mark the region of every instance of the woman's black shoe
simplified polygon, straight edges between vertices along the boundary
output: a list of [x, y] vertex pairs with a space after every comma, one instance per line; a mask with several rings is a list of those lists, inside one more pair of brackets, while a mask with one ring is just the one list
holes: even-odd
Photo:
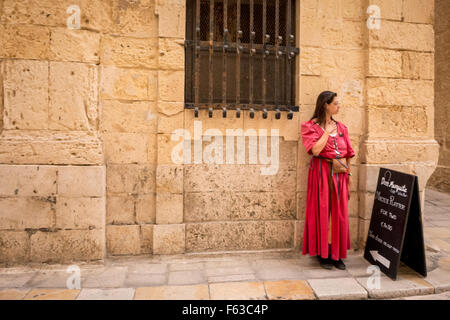
[[331, 260], [333, 265], [338, 269], [343, 270], [347, 269], [346, 268], [345, 264], [344, 263], [341, 259], [337, 260]]
[[321, 258], [323, 257], [318, 256], [319, 262], [320, 262], [320, 266], [324, 268], [325, 269], [331, 270], [333, 267], [332, 262], [331, 264], [330, 259], [326, 258], [328, 259]]

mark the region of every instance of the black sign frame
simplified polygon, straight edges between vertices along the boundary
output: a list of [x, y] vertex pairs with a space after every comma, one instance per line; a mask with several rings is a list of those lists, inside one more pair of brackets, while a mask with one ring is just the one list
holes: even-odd
[[375, 193], [371, 217], [364, 254], [364, 258], [374, 265], [379, 266], [380, 270], [392, 279], [396, 281], [400, 261], [423, 276], [427, 276], [425, 251], [418, 179], [417, 176], [382, 167], [379, 171], [377, 186]]

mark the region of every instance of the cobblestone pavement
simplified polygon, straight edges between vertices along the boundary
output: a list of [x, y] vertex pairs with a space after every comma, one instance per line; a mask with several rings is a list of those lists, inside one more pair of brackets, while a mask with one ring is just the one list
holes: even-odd
[[428, 276], [424, 278], [406, 266], [401, 264], [396, 282], [381, 273], [379, 289], [371, 289], [371, 273], [366, 269], [371, 265], [362, 257], [363, 252], [349, 251], [345, 270], [325, 270], [320, 267], [315, 257], [304, 256], [297, 252], [288, 251], [206, 254], [193, 254], [162, 256], [117, 257], [93, 264], [79, 263], [81, 289], [68, 289], [67, 282], [73, 273], [68, 272], [68, 265], [29, 264], [25, 266], [19, 266], [0, 268], [0, 299], [168, 299], [210, 299], [214, 300], [233, 299], [428, 299], [450, 300], [450, 195], [427, 189], [424, 209], [424, 228]]

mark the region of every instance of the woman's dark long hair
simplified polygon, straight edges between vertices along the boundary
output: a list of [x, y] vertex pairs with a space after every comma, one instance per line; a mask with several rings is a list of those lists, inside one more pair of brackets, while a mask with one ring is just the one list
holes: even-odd
[[[326, 119], [326, 108], [325, 103], [329, 104], [333, 101], [334, 97], [337, 97], [337, 93], [329, 91], [322, 91], [324, 92], [320, 93], [317, 99], [316, 106], [314, 113], [310, 120], [317, 118], [318, 124], [320, 125], [325, 123]], [[334, 121], [337, 121], [332, 117], [331, 115], [331, 119]]]

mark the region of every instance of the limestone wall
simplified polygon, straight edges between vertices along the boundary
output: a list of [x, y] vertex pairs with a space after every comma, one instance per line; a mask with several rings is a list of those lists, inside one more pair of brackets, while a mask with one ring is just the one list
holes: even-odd
[[[297, 44], [301, 53], [296, 59], [296, 103], [301, 110], [289, 121], [284, 113], [279, 121], [271, 112], [265, 120], [259, 111], [252, 120], [246, 111], [237, 119], [232, 111], [225, 119], [218, 110], [211, 119], [203, 110], [196, 119], [192, 110], [184, 110], [184, 78], [185, 0], [73, 0], [19, 1], [3, 0], [0, 15], [0, 35], [1, 91], [0, 179], [8, 181], [0, 187], [0, 262], [91, 260], [113, 255], [164, 254], [231, 250], [300, 249], [302, 240], [306, 201], [306, 185], [309, 160], [301, 142], [300, 123], [311, 118], [317, 95], [324, 90], [337, 91], [343, 106], [337, 118], [348, 126], [353, 147], [358, 155], [353, 160], [354, 183], [349, 206], [352, 249], [361, 247], [366, 236], [379, 166], [396, 168], [419, 175], [421, 192], [436, 165], [439, 147], [434, 139], [434, 32], [434, 1], [404, 0], [297, 0]], [[215, 164], [191, 159], [190, 163], [175, 163], [172, 150], [186, 151], [202, 145], [204, 151], [218, 131], [225, 134], [226, 130], [279, 129], [279, 168], [275, 175], [261, 176], [260, 169], [268, 165], [250, 162], [247, 152], [244, 163]], [[373, 3], [381, 8], [381, 29], [368, 30], [366, 9]], [[72, 5], [79, 5], [81, 16], [79, 30], [67, 29], [67, 19], [72, 15], [65, 10]], [[180, 138], [171, 134], [178, 129], [186, 129], [186, 143], [180, 148]], [[203, 136], [194, 135], [194, 120], [201, 121]], [[254, 144], [252, 137], [245, 137], [245, 146]]]
[[449, 123], [450, 119], [450, 63], [449, 59], [450, 55], [450, 2], [443, 0], [437, 0], [435, 10], [436, 14], [435, 33], [435, 63], [436, 67], [435, 72], [435, 133], [436, 139], [439, 143], [440, 147], [439, 160], [436, 170], [431, 177], [428, 184], [431, 187], [444, 192], [450, 193], [450, 127]]

